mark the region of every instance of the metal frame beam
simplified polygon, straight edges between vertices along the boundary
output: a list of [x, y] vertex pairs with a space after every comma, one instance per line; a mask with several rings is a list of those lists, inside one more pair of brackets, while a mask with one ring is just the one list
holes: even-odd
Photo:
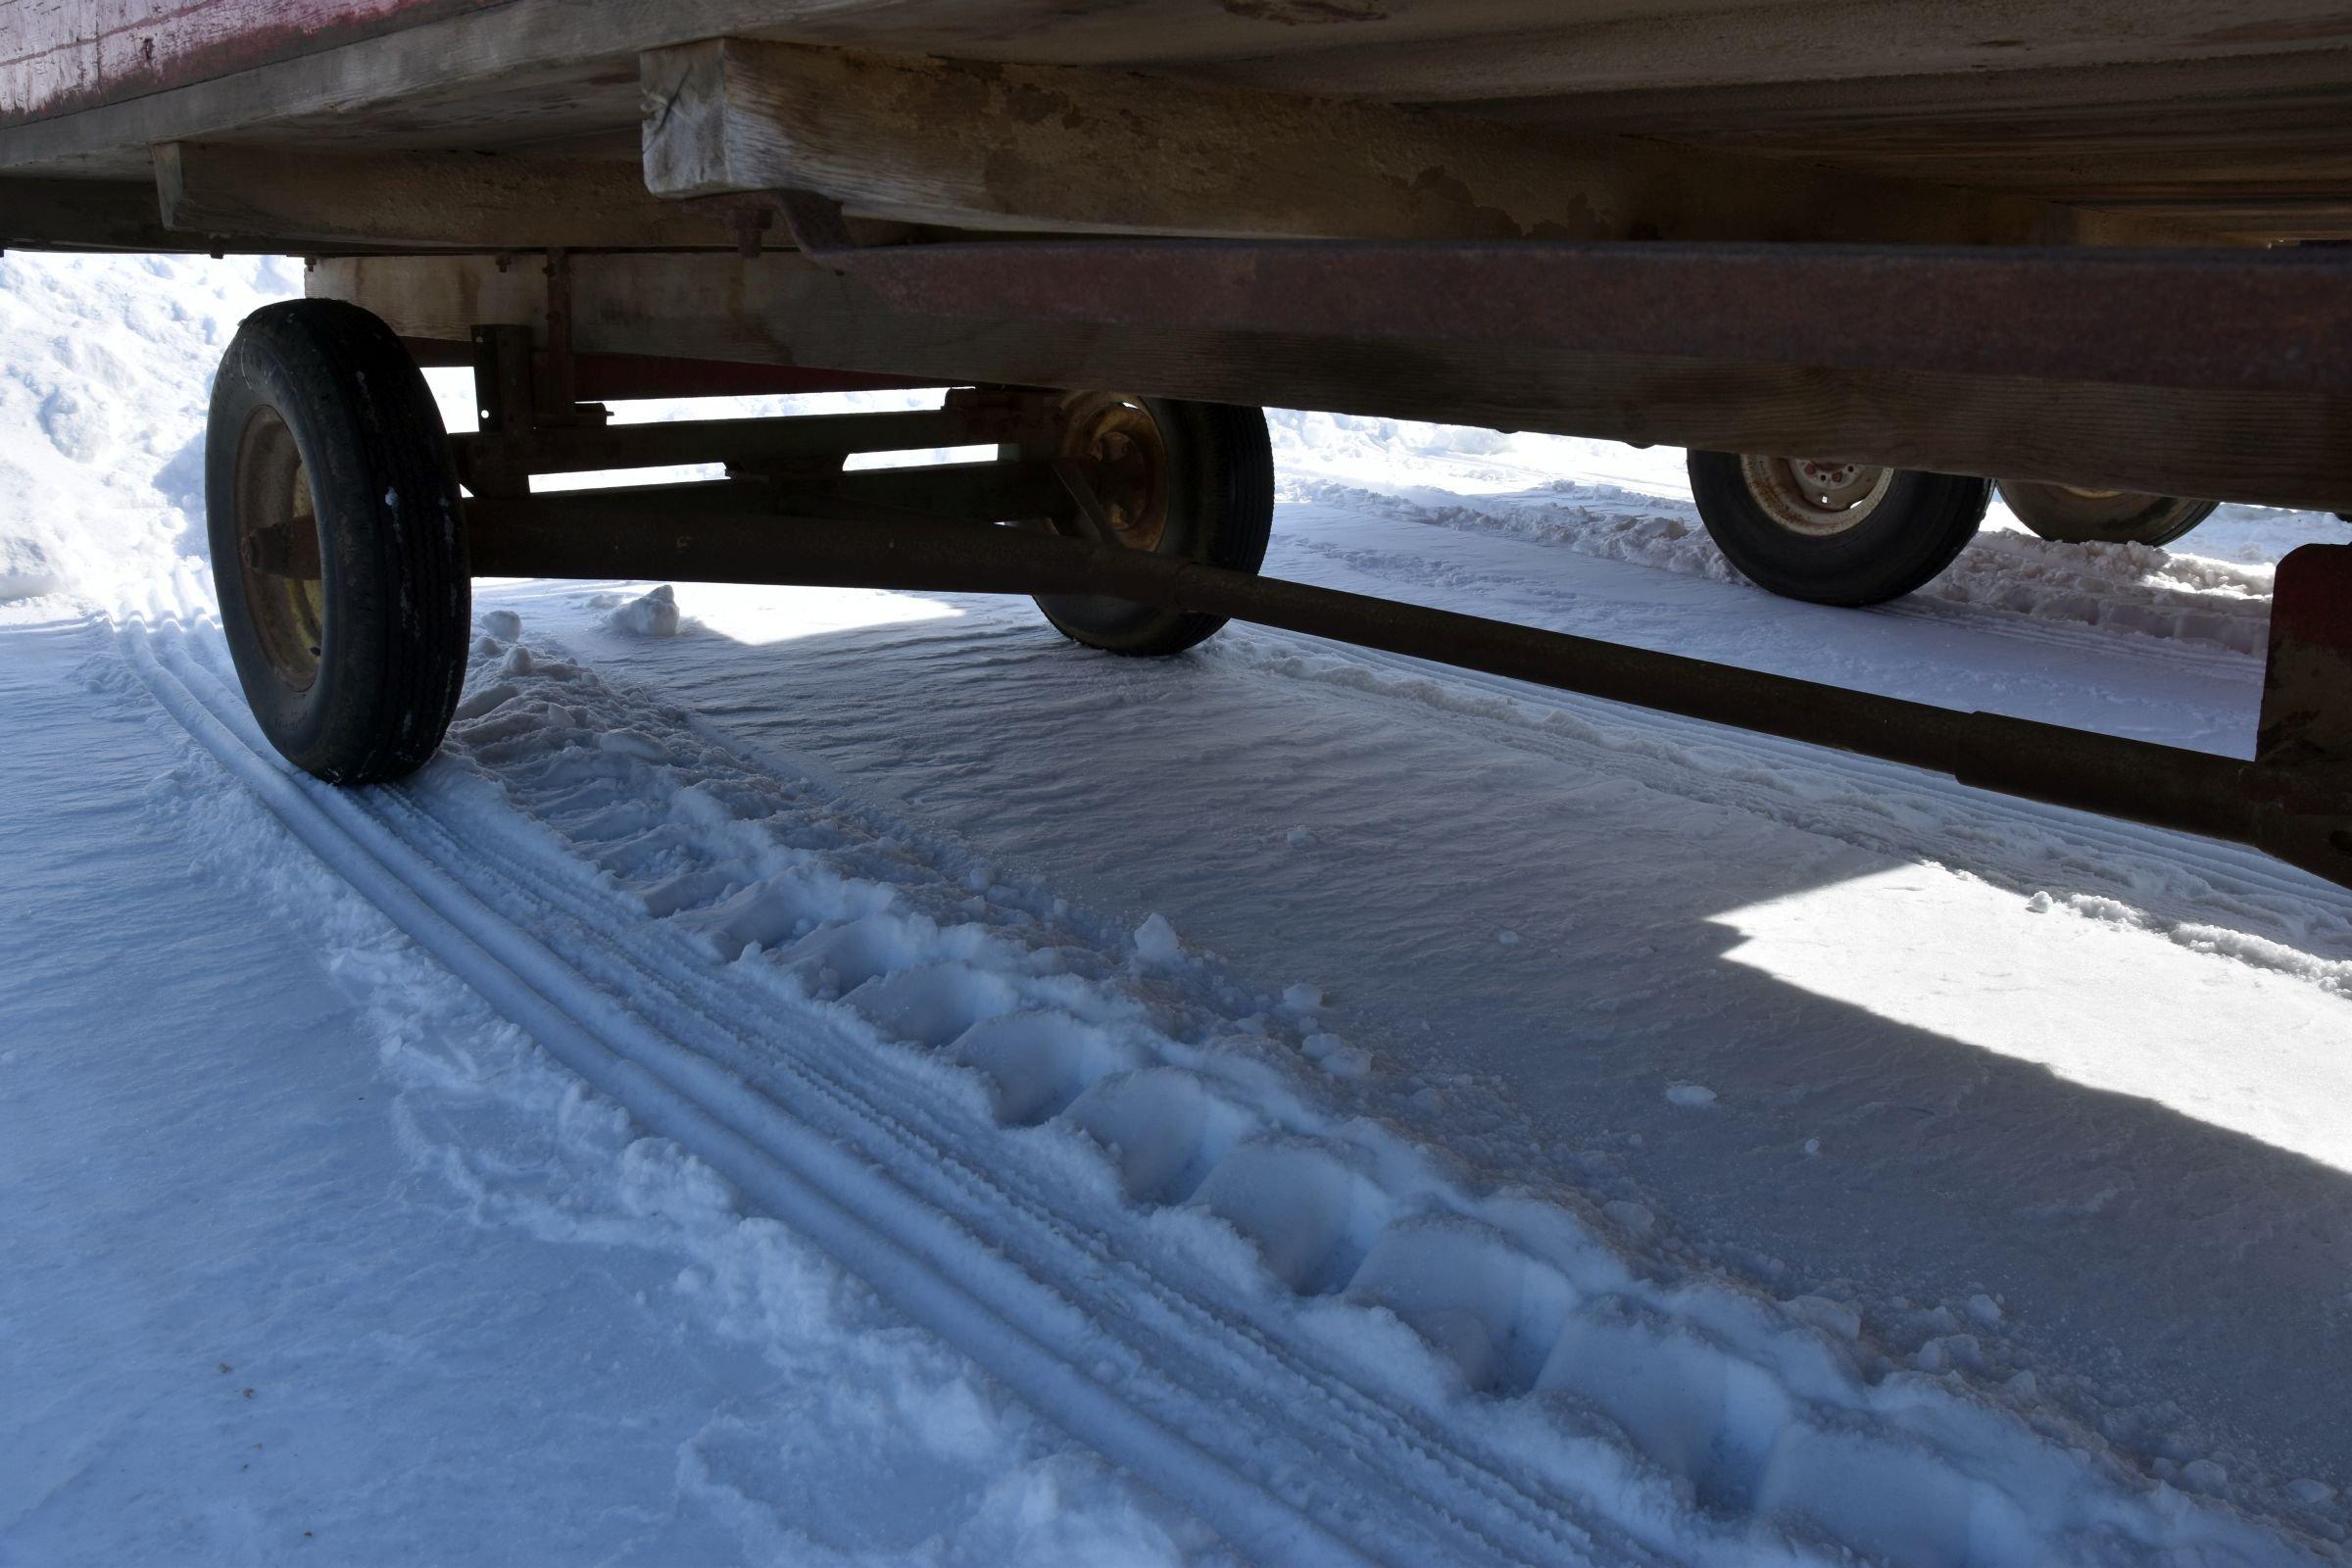
[[[1306, 408], [2317, 509], [2352, 510], [2352, 253], [1878, 252], [1802, 247], [1330, 244], [1006, 241], [733, 256], [575, 255], [571, 318], [579, 352], [840, 368], [952, 383], [1109, 388], [1137, 394]], [[322, 261], [310, 290], [368, 307], [408, 338], [463, 339], [480, 321], [538, 319], [548, 309], [541, 270], [469, 257]]]

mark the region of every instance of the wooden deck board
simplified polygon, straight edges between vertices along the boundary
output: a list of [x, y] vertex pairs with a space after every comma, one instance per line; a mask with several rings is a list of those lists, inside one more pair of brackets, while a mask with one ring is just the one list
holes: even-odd
[[728, 33], [1013, 62], [1115, 65], [1280, 91], [1446, 105], [1450, 110], [1575, 130], [1614, 131], [2211, 223], [2259, 237], [2352, 238], [2352, 17], [2339, 0], [2253, 0], [2223, 13], [2191, 0], [1147, 0], [1077, 9], [1050, 0], [0, 0], [0, 170], [25, 175], [141, 178], [152, 142], [204, 140], [405, 149], [622, 153], [636, 135], [638, 50]]

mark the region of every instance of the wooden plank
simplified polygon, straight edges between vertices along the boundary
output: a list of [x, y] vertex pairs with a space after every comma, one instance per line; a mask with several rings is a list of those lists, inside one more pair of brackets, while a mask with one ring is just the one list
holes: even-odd
[[150, 252], [187, 248], [188, 237], [169, 231], [159, 220], [153, 187], [145, 182], [31, 178], [0, 175], [0, 246], [10, 247], [27, 244], [75, 249]]
[[656, 194], [686, 197], [801, 187], [827, 194], [856, 216], [968, 228], [1247, 237], [1654, 239], [1856, 242], [2153, 244], [2207, 238], [2171, 225], [1935, 185], [1620, 137], [1547, 133], [1388, 106], [1193, 86], [1099, 68], [1011, 66], [877, 55], [731, 38], [650, 52], [643, 59], [645, 181]]
[[1240, 84], [1424, 103], [1644, 89], [1837, 82], [1854, 79], [2136, 65], [2175, 67], [2196, 62], [2339, 55], [2352, 44], [2352, 16], [2338, 0], [2262, 0], [2221, 8], [2190, 0], [1783, 0], [1741, 4], [1556, 5], [1516, 31], [1455, 31], [1398, 49], [1376, 28], [1332, 28], [1327, 48], [1297, 56], [1265, 52], [1201, 63], [1191, 74]]
[[[368, 59], [336, 74], [372, 76], [388, 96], [593, 56], [620, 60], [642, 48], [729, 33], [1010, 62], [1181, 68], [1278, 90], [1423, 101], [1660, 85], [1845, 79], [1849, 76], [2195, 60], [2337, 50], [2352, 44], [2352, 26], [2336, 0], [2246, 0], [2223, 18], [2193, 0], [1840, 0], [1800, 4], [1774, 0], [1450, 0], [1443, 5], [1400, 5], [1392, 0], [1130, 0], [1118, 6], [1073, 6], [1058, 0], [0, 0], [0, 121], [134, 98], [358, 46]], [[282, 117], [315, 74], [274, 72], [251, 84], [248, 122]], [[229, 127], [187, 126], [178, 140]]]
[[2305, 54], [2149, 66], [1854, 79], [1826, 83], [1662, 88], [1466, 104], [1462, 110], [1559, 129], [1654, 137], [1762, 156], [1797, 159], [2103, 207], [2173, 215], [2259, 239], [2352, 236], [2352, 63], [2342, 54]]
[[479, 249], [610, 248], [732, 248], [737, 242], [727, 215], [705, 205], [658, 201], [645, 190], [636, 164], [460, 154], [303, 152], [225, 144], [165, 143], [153, 150], [163, 224], [172, 230], [272, 236], [290, 246], [455, 246]]
[[[731, 33], [1012, 62], [1116, 65], [1301, 93], [1447, 102], [1541, 96], [1555, 104], [1673, 82], [1718, 135], [1742, 129], [1740, 104], [1711, 94], [1776, 80], [1819, 87], [1875, 82], [1846, 128], [1900, 114], [1911, 78], [1963, 94], [1970, 80], [2003, 72], [2091, 81], [2127, 68], [2180, 75], [2185, 93], [2207, 65], [2231, 66], [2230, 111], [2255, 123], [2269, 102], [2330, 72], [2340, 80], [2348, 26], [2339, 0], [2248, 0], [2222, 17], [2190, 0], [1852, 0], [1839, 4], [1709, 0], [1448, 0], [1443, 5], [1360, 0], [1129, 0], [1112, 7], [1049, 0], [506, 0], [197, 82], [176, 74], [166, 91], [128, 75], [114, 78], [137, 97], [0, 130], [0, 169], [135, 178], [154, 141], [279, 138], [293, 146], [516, 149], [636, 125], [635, 51]], [[2030, 153], [2035, 132], [2023, 125], [1998, 130], [1970, 181], [2000, 189], [2000, 149]], [[24, 15], [88, 11], [88, 0], [0, 0]], [[2081, 204], [2054, 168], [2052, 183], [2018, 192]], [[1836, 132], [1802, 156], [1839, 162]], [[2297, 213], [2287, 208], [2276, 227], [2291, 233]], [[2162, 99], [2140, 123], [2168, 119]], [[220, 0], [175, 0], [202, 9]]]
[[384, 31], [496, 4], [499, 0], [0, 0], [0, 122], [59, 115], [352, 42]]
[[[1627, 355], [1559, 353], [1514, 345], [1370, 344], [1234, 332], [950, 321], [888, 309], [863, 287], [793, 255], [575, 258], [572, 281], [576, 346], [583, 351], [670, 355], [1046, 386], [1109, 387], [1136, 393], [1284, 406], [1738, 451], [1769, 452], [2328, 510], [2352, 506], [2352, 397], [2272, 392], [2192, 392], [1973, 374], [1848, 370]], [[534, 268], [500, 271], [484, 258], [328, 260], [311, 272], [311, 292], [352, 300], [385, 317], [403, 336], [462, 342], [477, 322], [542, 320], [545, 281]]]

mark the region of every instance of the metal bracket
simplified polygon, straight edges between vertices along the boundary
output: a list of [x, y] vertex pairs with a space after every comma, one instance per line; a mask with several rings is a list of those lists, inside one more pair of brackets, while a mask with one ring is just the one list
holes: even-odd
[[2272, 853], [2339, 883], [2352, 883], [2352, 544], [2308, 544], [2293, 551], [2279, 564], [2274, 582], [2271, 623], [2255, 762], [2248, 772], [2248, 789], [2262, 809], [2261, 840]]

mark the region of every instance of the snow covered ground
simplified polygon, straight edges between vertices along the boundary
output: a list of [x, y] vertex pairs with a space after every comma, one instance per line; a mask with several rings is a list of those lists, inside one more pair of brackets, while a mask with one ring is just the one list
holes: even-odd
[[[2352, 896], [2238, 850], [1983, 795], [1914, 772], [1250, 627], [1152, 665], [1073, 650], [1025, 606], [966, 598], [679, 585], [483, 584], [468, 693], [444, 757], [402, 788], [337, 794], [283, 769], [236, 699], [200, 563], [200, 418], [209, 365], [244, 311], [300, 283], [277, 264], [8, 259], [0, 270], [0, 1562], [2306, 1562], [2347, 1556], [2352, 1287]], [[1929, 594], [1864, 614], [1787, 604], [1740, 584], [1698, 531], [1673, 451], [1276, 413], [1283, 498], [1270, 571], [1920, 698], [2240, 753], [2250, 736], [2272, 563], [2332, 519], [2230, 508], [2176, 552], [2046, 546], [2000, 518]]]

